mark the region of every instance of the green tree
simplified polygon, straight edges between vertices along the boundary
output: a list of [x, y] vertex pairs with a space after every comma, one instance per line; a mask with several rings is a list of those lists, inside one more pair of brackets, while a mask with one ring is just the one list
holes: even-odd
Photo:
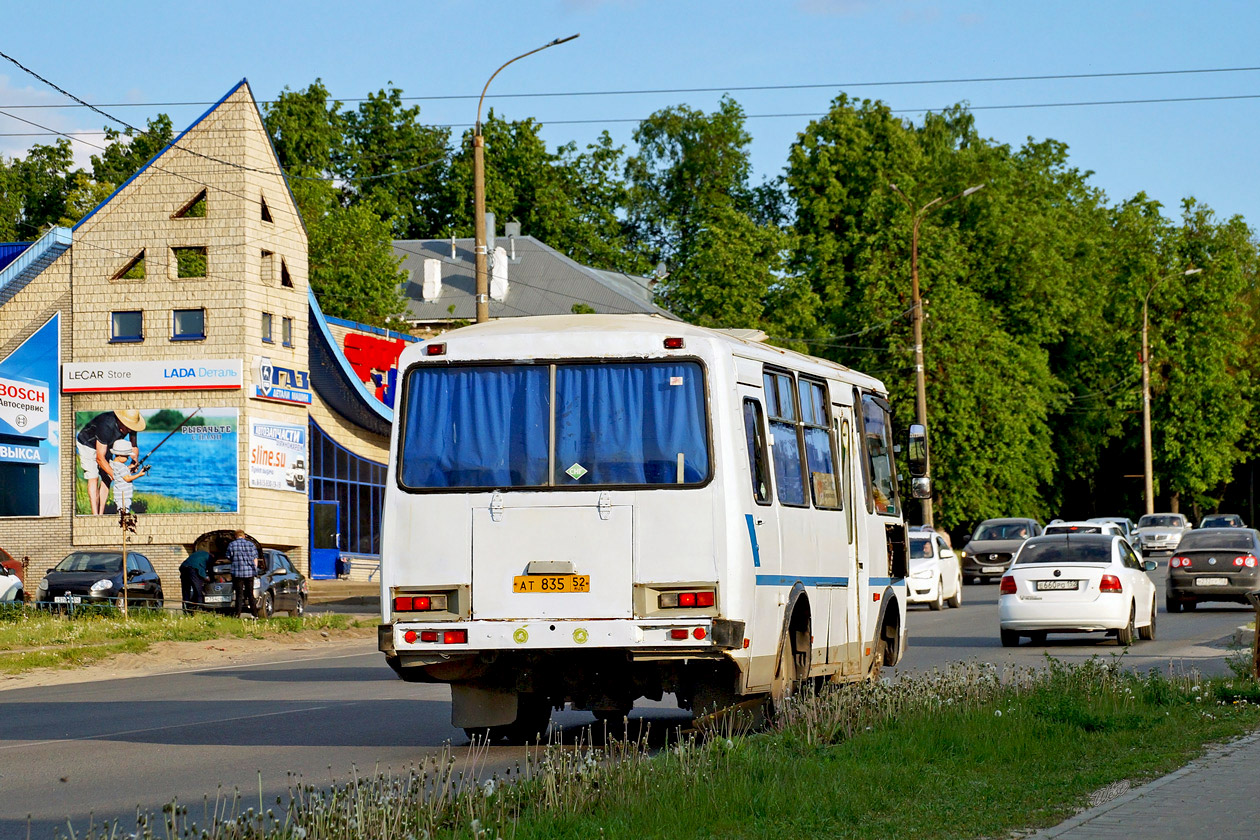
[[392, 252], [388, 227], [370, 206], [360, 204], [353, 207], [332, 209], [315, 224], [308, 226], [311, 254], [310, 283], [325, 314], [380, 326], [387, 326], [391, 319], [404, 313], [405, 303], [398, 289], [407, 277], [398, 267], [400, 261]]
[[121, 131], [113, 127], [105, 127], [107, 146], [101, 154], [91, 156], [92, 178], [99, 187], [110, 186], [106, 195], [135, 174], [144, 164], [170, 144], [174, 137], [172, 122], [167, 114], [160, 114], [148, 120], [144, 131], [137, 132], [129, 128]]

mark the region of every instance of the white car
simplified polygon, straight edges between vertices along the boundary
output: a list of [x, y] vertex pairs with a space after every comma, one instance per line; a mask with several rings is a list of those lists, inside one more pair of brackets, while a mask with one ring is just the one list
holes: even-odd
[[6, 567], [0, 566], [0, 603], [22, 602], [24, 595], [23, 585], [18, 575]]
[[1047, 535], [1066, 533], [1070, 534], [1085, 533], [1126, 535], [1122, 527], [1118, 524], [1110, 521], [1092, 520], [1088, 521], [1059, 521], [1048, 524], [1042, 532]]
[[962, 603], [962, 575], [957, 555], [941, 536], [933, 532], [912, 531], [908, 534], [909, 560], [909, 577], [907, 581], [908, 604], [927, 603], [932, 610], [940, 610], [946, 602], [952, 607], [960, 607]]
[[1154, 561], [1143, 560], [1125, 539], [1115, 534], [1055, 534], [1033, 538], [1024, 544], [1006, 575], [1001, 580], [999, 599], [1000, 636], [1003, 646], [1016, 646], [1021, 636], [1029, 636], [1036, 645], [1044, 642], [1048, 633], [1104, 632], [1117, 637], [1119, 645], [1131, 645], [1135, 638], [1154, 639], [1156, 624], [1156, 587], [1147, 573], [1157, 567]]

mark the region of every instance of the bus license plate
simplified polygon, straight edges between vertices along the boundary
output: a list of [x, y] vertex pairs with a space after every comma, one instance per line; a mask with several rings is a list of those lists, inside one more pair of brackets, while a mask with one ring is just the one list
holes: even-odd
[[1078, 580], [1038, 580], [1036, 583], [1036, 590], [1040, 591], [1053, 590], [1076, 590], [1080, 587]]
[[1196, 585], [1201, 586], [1227, 586], [1229, 582], [1228, 578], [1218, 577], [1200, 577], [1196, 579]]
[[560, 575], [529, 575], [515, 576], [513, 582], [513, 589], [515, 593], [588, 593], [590, 589], [590, 577], [586, 575], [564, 574]]

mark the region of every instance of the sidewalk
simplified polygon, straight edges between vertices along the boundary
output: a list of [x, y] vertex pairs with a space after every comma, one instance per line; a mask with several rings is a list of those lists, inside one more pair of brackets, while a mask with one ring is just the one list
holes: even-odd
[[307, 580], [308, 592], [308, 603], [313, 606], [321, 606], [335, 608], [350, 608], [354, 612], [380, 612], [380, 584], [374, 582], [342, 580], [312, 580]]
[[1260, 834], [1260, 732], [1215, 749], [1185, 767], [1078, 815], [1057, 826], [1033, 835], [1030, 840], [1107, 840], [1138, 838], [1142, 840], [1251, 839]]

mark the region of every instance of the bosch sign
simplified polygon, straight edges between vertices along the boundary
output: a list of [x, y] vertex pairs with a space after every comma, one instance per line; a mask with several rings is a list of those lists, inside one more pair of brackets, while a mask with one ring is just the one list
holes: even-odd
[[49, 414], [49, 388], [46, 384], [0, 376], [0, 434], [42, 439], [47, 437]]

